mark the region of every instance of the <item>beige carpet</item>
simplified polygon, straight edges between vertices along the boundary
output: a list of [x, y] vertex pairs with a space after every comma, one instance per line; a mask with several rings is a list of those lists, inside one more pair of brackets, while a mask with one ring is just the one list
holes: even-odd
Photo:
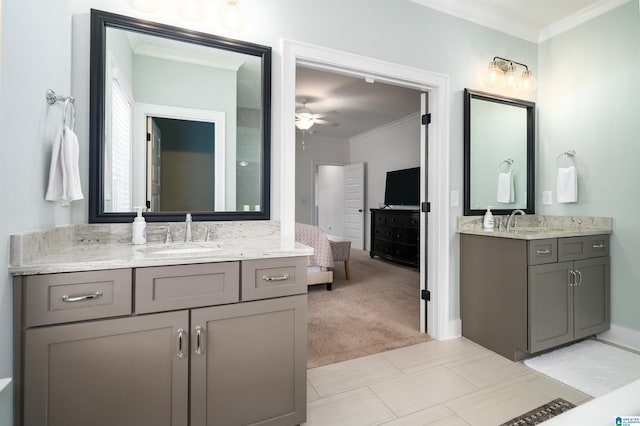
[[364, 356], [421, 342], [432, 340], [429, 336], [419, 332], [419, 272], [415, 269], [384, 261], [377, 257], [372, 260], [367, 251], [351, 249], [350, 280], [345, 279], [343, 262], [337, 262], [335, 266], [333, 291], [327, 291], [324, 285], [309, 286], [308, 299], [308, 369]]

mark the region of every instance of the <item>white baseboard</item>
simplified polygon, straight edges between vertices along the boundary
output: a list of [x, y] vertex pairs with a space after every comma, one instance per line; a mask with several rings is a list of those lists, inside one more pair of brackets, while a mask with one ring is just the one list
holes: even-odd
[[597, 335], [599, 339], [618, 345], [640, 352], [640, 330], [636, 330], [613, 324], [611, 324], [609, 330]]
[[447, 330], [447, 335], [446, 339], [453, 339], [461, 337], [461, 320], [459, 319], [455, 319], [453, 320], [449, 320]]

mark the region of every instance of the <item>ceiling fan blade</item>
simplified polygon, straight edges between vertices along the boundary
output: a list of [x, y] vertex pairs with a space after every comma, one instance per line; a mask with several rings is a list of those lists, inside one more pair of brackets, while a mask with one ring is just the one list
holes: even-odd
[[317, 124], [327, 125], [333, 127], [338, 127], [339, 125], [339, 123], [327, 121], [328, 120], [318, 119], [314, 119], [314, 122]]

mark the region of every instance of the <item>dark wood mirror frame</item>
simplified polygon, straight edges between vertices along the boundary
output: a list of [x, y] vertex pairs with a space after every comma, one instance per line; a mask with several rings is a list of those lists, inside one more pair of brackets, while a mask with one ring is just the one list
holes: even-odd
[[[464, 91], [464, 200], [463, 213], [465, 216], [478, 215], [483, 215], [486, 210], [475, 209], [471, 209], [471, 189], [470, 180], [471, 172], [470, 168], [471, 164], [471, 160], [470, 156], [471, 150], [471, 99], [477, 99], [525, 108], [527, 119], [527, 145], [526, 149], [527, 155], [526, 208], [520, 209], [529, 214], [535, 214], [535, 103], [528, 101], [496, 95], [484, 92], [466, 89]], [[503, 215], [512, 213], [512, 209], [492, 209], [493, 214]]]
[[[271, 119], [271, 47], [245, 42], [158, 23], [91, 9], [90, 65], [90, 125], [89, 170], [89, 223], [102, 223], [131, 222], [136, 214], [132, 212], [104, 212], [104, 169], [103, 154], [105, 143], [105, 57], [106, 28], [114, 28], [230, 51], [259, 57], [262, 61], [262, 106], [261, 151], [260, 155], [261, 169], [260, 173], [261, 195], [260, 211], [191, 212], [194, 220], [202, 221], [259, 220], [266, 220], [270, 218], [270, 149]], [[147, 221], [183, 221], [187, 212], [154, 212], [144, 214]]]

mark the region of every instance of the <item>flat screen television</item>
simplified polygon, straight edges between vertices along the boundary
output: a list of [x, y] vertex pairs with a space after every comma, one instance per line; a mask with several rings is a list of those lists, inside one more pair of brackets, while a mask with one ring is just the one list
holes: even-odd
[[407, 169], [388, 171], [386, 175], [386, 180], [384, 202], [385, 206], [419, 206], [420, 202], [420, 167], [416, 167]]

